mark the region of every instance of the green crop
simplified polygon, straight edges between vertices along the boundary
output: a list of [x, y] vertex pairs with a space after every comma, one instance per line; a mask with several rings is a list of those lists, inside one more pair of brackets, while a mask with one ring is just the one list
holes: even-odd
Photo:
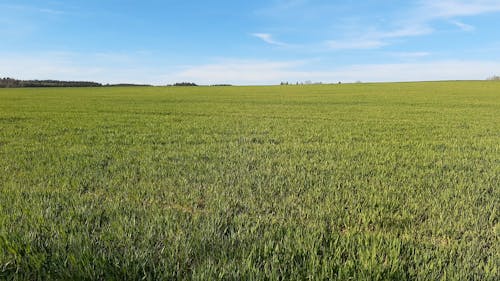
[[359, 84], [265, 87], [159, 87], [48, 89], [0, 89], [0, 279], [15, 280], [439, 280], [499, 280], [500, 246], [500, 82], [430, 82], [425, 83]]

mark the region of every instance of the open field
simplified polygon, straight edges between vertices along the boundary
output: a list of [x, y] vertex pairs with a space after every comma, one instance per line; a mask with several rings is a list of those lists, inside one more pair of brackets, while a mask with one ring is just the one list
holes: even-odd
[[249, 280], [498, 280], [500, 257], [500, 82], [430, 82], [422, 83], [367, 84], [266, 87], [214, 87], [35, 89], [0, 89], [0, 279], [29, 280], [136, 280], [140, 279]]

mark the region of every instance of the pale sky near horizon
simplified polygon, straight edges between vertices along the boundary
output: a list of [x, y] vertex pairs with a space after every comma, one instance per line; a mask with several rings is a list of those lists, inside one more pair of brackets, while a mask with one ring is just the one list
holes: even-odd
[[159, 85], [187, 81], [203, 84], [225, 83], [246, 85], [263, 84], [277, 84], [283, 81], [355, 82], [485, 79], [493, 75], [500, 75], [500, 0], [407, 0], [328, 1], [324, 0], [264, 0], [244, 1], [216, 0], [211, 1], [177, 0], [90, 0], [82, 1], [70, 0], [50, 1], [28, 0], [0, 1], [0, 77], [12, 77], [22, 79], [49, 79], [94, 81], [106, 83], [147, 83]]

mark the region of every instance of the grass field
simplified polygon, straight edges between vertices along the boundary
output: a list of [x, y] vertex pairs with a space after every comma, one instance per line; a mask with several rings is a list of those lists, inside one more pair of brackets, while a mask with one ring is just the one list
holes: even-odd
[[425, 83], [361, 84], [267, 87], [213, 87], [30, 89], [0, 89], [0, 279], [15, 280], [395, 280], [499, 280], [500, 248], [500, 82], [430, 82]]

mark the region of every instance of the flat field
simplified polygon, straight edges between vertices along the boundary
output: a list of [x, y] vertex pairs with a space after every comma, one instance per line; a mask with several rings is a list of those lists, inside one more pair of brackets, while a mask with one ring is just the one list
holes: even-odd
[[0, 279], [17, 280], [441, 280], [499, 280], [500, 246], [500, 82], [430, 82], [426, 83], [363, 84], [265, 87], [157, 87], [48, 89], [0, 89]]

